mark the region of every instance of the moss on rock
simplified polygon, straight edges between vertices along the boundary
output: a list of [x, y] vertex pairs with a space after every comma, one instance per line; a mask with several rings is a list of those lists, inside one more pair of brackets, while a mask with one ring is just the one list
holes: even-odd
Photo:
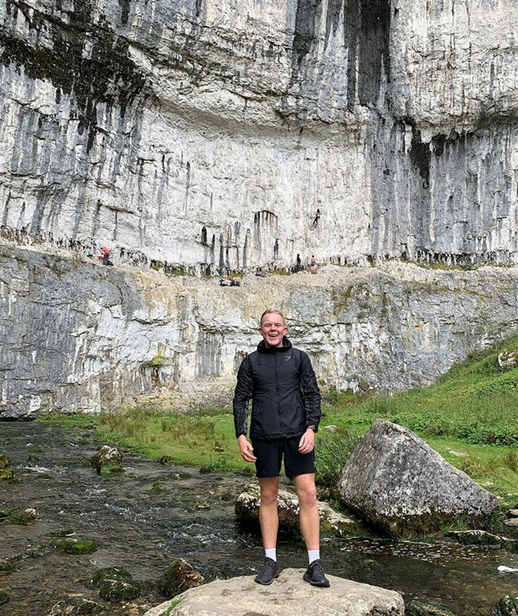
[[18, 570], [18, 565], [15, 563], [9, 560], [4, 559], [0, 559], [0, 573], [7, 574], [11, 573], [17, 570]]
[[141, 593], [142, 589], [142, 585], [140, 582], [133, 580], [111, 579], [106, 578], [100, 584], [100, 597], [111, 602], [117, 602], [137, 598]]
[[31, 524], [37, 519], [38, 515], [37, 511], [32, 508], [28, 508], [22, 511], [13, 508], [9, 508], [5, 510], [0, 510], [0, 519], [3, 519], [4, 523], [9, 524], [13, 524], [22, 525], [26, 526]]
[[107, 579], [114, 579], [119, 580], [128, 581], [132, 580], [132, 574], [123, 567], [109, 567], [96, 570], [91, 580], [91, 585], [96, 588], [99, 588], [102, 582]]
[[52, 546], [57, 549], [66, 553], [77, 554], [89, 554], [94, 552], [99, 549], [100, 545], [98, 541], [87, 539], [77, 539], [66, 537], [68, 538], [59, 538], [52, 541]]

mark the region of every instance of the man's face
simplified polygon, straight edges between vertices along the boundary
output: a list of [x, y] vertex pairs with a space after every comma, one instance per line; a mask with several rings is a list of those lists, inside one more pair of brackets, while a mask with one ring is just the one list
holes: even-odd
[[263, 316], [261, 328], [260, 326], [259, 330], [267, 347], [273, 347], [282, 346], [282, 342], [284, 335], [288, 332], [288, 328], [284, 324], [282, 316], [275, 313], [268, 313]]

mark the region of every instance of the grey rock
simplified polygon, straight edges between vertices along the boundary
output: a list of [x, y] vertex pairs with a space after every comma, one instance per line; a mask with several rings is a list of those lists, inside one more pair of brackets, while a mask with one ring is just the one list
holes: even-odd
[[[359, 2], [342, 11], [339, 2], [281, 2], [166, 0], [157, 4], [112, 0], [91, 0], [79, 11], [51, 0], [26, 0], [31, 19], [20, 18], [21, 10], [7, 2], [0, 6], [2, 57], [0, 100], [3, 165], [0, 180], [0, 219], [4, 234], [28, 242], [40, 241], [93, 250], [109, 244], [116, 262], [136, 262], [172, 270], [187, 267], [199, 272], [265, 266], [293, 266], [298, 252], [305, 260], [317, 249], [320, 259], [354, 262], [397, 255], [455, 263], [486, 261], [516, 262], [518, 250], [515, 131], [518, 102], [515, 71], [517, 18], [513, 2], [475, 2], [465, 11], [436, 11], [434, 4], [403, 0], [375, 3], [367, 13]], [[317, 206], [324, 210], [316, 229], [310, 227]], [[59, 42], [71, 39], [66, 49]]]
[[[49, 254], [27, 249], [11, 249], [4, 253], [0, 247], [0, 287], [4, 301], [0, 305], [0, 418], [25, 418], [49, 412], [97, 413], [137, 401], [182, 411], [211, 404], [226, 405], [231, 400], [237, 365], [258, 344], [257, 319], [267, 305], [274, 303], [284, 310], [293, 342], [310, 355], [319, 379], [338, 389], [359, 391], [364, 385], [378, 391], [397, 391], [429, 384], [474, 349], [483, 349], [518, 327], [518, 268], [482, 268], [474, 272], [430, 270], [394, 261], [375, 267], [342, 268], [328, 265], [317, 276], [301, 273], [292, 276], [244, 277], [244, 286], [231, 290], [219, 287], [216, 280], [166, 276], [156, 271], [144, 272], [128, 267], [108, 268], [72, 258], [64, 252]], [[20, 291], [19, 280], [24, 280], [24, 291]]]
[[254, 583], [254, 576], [246, 576], [225, 580], [218, 580], [197, 588], [189, 590], [173, 599], [149, 610], [144, 616], [214, 616], [241, 616], [245, 614], [267, 616], [303, 616], [311, 605], [311, 616], [404, 616], [404, 599], [396, 592], [328, 575], [331, 585], [329, 589], [316, 588], [302, 581], [303, 569], [284, 569], [272, 585], [264, 587]]
[[446, 535], [465, 545], [477, 545], [499, 547], [503, 546], [510, 539], [481, 530], [468, 530], [466, 531], [449, 531]]
[[173, 597], [183, 592], [188, 589], [197, 587], [204, 584], [205, 580], [202, 574], [184, 559], [181, 558], [176, 560], [167, 567], [162, 576], [158, 582], [158, 587], [163, 594], [168, 597]]
[[122, 464], [123, 454], [118, 448], [107, 445], [103, 445], [91, 458], [91, 464], [100, 472], [105, 467], [118, 468], [122, 468]]
[[498, 354], [498, 363], [500, 367], [503, 371], [511, 369], [518, 367], [518, 350], [509, 351], [505, 350]]
[[339, 487], [341, 497], [345, 505], [378, 528], [393, 535], [400, 535], [410, 532], [426, 532], [439, 529], [444, 523], [451, 522], [458, 516], [465, 515], [482, 522], [498, 505], [497, 498], [479, 486], [464, 473], [450, 465], [436, 452], [409, 430], [384, 420], [377, 420], [354, 451], [344, 467]]

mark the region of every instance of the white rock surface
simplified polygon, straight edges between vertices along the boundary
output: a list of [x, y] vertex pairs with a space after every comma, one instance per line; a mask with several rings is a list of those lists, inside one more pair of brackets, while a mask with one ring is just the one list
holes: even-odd
[[[453, 262], [469, 260], [518, 261], [518, 69], [518, 15], [514, 0], [444, 0], [440, 7], [426, 0], [394, 0], [354, 2], [286, 0], [170, 0], [142, 2], [94, 0], [82, 3], [26, 0], [22, 3], [0, 2], [0, 83], [0, 222], [2, 233], [30, 243], [40, 241], [75, 247], [110, 245], [117, 260], [187, 266], [199, 272], [294, 264], [297, 253], [306, 261], [314, 253], [326, 260], [364, 262], [367, 255], [382, 258], [393, 255]], [[316, 207], [324, 212], [317, 228], [309, 229]]]
[[[306, 616], [309, 610], [313, 616], [404, 616], [404, 599], [396, 592], [328, 575], [331, 585], [328, 589], [316, 588], [302, 581], [303, 569], [285, 569], [277, 579], [269, 586], [261, 586], [253, 582], [254, 576], [237, 577], [227, 580], [218, 580], [186, 592], [146, 612], [144, 616], [214, 616]], [[176, 605], [170, 612], [167, 611], [171, 605]]]

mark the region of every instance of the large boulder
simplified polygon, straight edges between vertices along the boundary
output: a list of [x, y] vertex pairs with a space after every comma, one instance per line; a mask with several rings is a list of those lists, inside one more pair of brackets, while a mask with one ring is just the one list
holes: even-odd
[[[338, 535], [342, 535], [355, 532], [358, 526], [354, 521], [340, 513], [333, 510], [330, 505], [322, 501], [317, 501], [320, 519], [320, 525], [323, 532], [328, 532]], [[260, 490], [258, 484], [249, 484], [244, 491], [238, 497], [235, 504], [236, 517], [243, 522], [259, 525]], [[297, 495], [281, 489], [278, 494], [278, 509], [280, 526], [290, 530], [299, 529], [299, 515], [300, 509]]]
[[254, 576], [246, 576], [223, 580], [218, 580], [202, 586], [188, 590], [175, 598], [151, 609], [143, 616], [237, 616], [250, 615], [273, 616], [306, 616], [309, 608], [312, 616], [404, 616], [404, 602], [400, 593], [328, 575], [332, 587], [324, 589], [315, 587], [302, 581], [303, 569], [285, 569], [270, 586], [260, 586], [254, 582]]
[[492, 513], [498, 503], [497, 498], [482, 488], [461, 471], [453, 467], [423, 441], [409, 430], [384, 420], [377, 420], [354, 451], [344, 467], [339, 486], [340, 495], [345, 505], [377, 528], [396, 536], [408, 533], [420, 533], [438, 530], [446, 523], [452, 522], [457, 516], [469, 516], [473, 523], [482, 524], [487, 516]]

